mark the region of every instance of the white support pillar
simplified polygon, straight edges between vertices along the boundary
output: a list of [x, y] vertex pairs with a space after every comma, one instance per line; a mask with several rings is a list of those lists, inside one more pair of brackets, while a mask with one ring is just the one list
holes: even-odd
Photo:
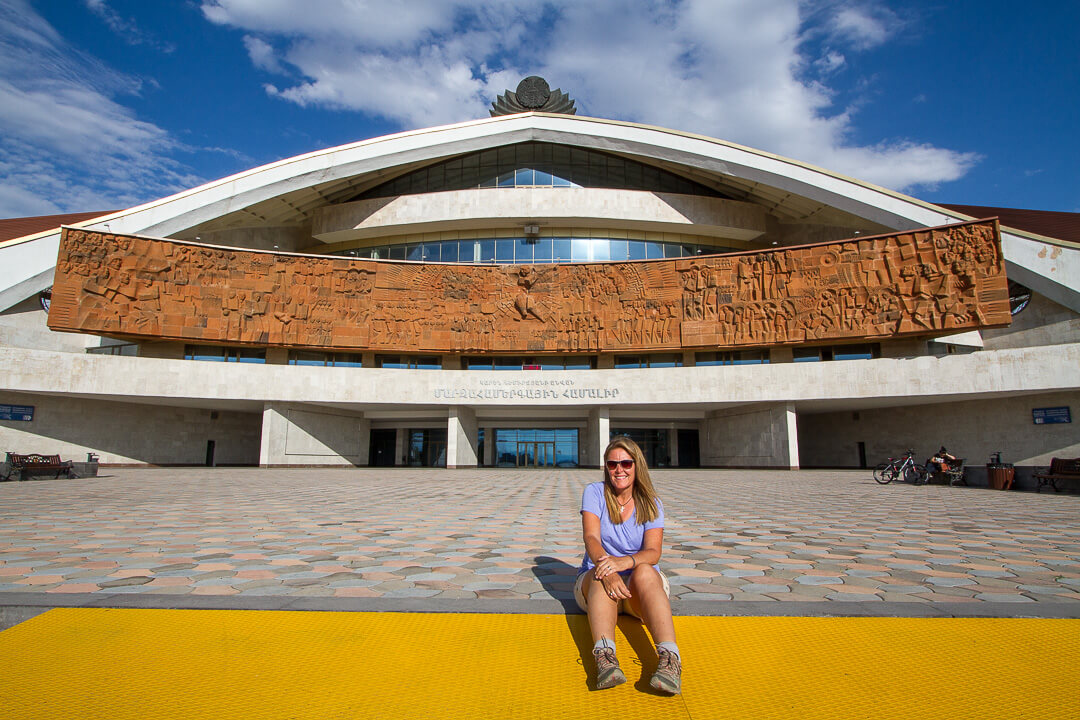
[[476, 468], [477, 462], [478, 428], [475, 409], [463, 406], [456, 406], [449, 409], [447, 432], [447, 468]]
[[265, 402], [264, 406], [260, 442], [260, 466], [265, 468], [285, 464], [285, 447], [288, 425], [285, 406], [280, 403]]
[[800, 465], [797, 424], [797, 415], [795, 409], [794, 403], [789, 402], [785, 404], [785, 419], [787, 438], [787, 466], [793, 470], [799, 469]]
[[607, 446], [610, 439], [610, 425], [609, 408], [604, 407], [590, 409], [585, 446], [582, 451], [582, 462], [587, 467], [601, 467], [604, 461], [603, 453]]

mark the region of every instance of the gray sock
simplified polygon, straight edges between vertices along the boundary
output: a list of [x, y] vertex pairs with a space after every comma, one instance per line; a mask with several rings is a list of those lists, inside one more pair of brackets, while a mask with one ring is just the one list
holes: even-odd
[[674, 642], [659, 642], [656, 646], [657, 651], [663, 649], [676, 655], [677, 658], [681, 658], [677, 644]]
[[611, 640], [603, 637], [596, 641], [594, 645], [594, 651], [601, 648], [609, 648], [614, 651], [615, 649], [615, 643]]

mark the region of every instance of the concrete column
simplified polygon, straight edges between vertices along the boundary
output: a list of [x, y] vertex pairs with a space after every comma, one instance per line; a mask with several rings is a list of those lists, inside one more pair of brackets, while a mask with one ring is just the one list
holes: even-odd
[[260, 445], [260, 458], [259, 463], [262, 468], [285, 464], [285, 446], [287, 434], [288, 421], [284, 404], [267, 402], [264, 405]]
[[769, 360], [770, 364], [785, 363], [789, 363], [793, 362], [793, 348], [790, 346], [777, 346], [769, 349]]
[[492, 467], [495, 463], [495, 428], [491, 427], [484, 427], [484, 455], [483, 462], [486, 467]]
[[475, 409], [463, 406], [456, 406], [449, 409], [447, 432], [447, 468], [476, 468], [477, 462], [478, 428]]
[[395, 455], [394, 466], [400, 466], [405, 464], [404, 459], [406, 455], [407, 449], [408, 432], [407, 428], [397, 428], [395, 440]]
[[787, 402], [784, 409], [787, 439], [786, 448], [787, 464], [788, 468], [794, 470], [799, 469], [800, 464], [797, 425], [797, 415], [795, 411], [794, 403]]
[[361, 363], [364, 368], [372, 368], [376, 367], [376, 354], [373, 352], [365, 352], [361, 354]]
[[679, 467], [679, 458], [678, 430], [673, 426], [668, 429], [669, 441], [669, 449], [671, 456], [671, 467]]
[[597, 361], [597, 369], [614, 369], [615, 365], [615, 358], [613, 354], [607, 353], [603, 353], [598, 356]]
[[581, 450], [582, 460], [582, 465], [586, 467], [601, 467], [603, 463], [603, 453], [610, 439], [610, 427], [609, 408], [604, 407], [590, 409], [584, 446]]
[[683, 366], [688, 367], [692, 367], [696, 365], [696, 351], [692, 350], [686, 350], [682, 352], [683, 360]]
[[266, 349], [266, 364], [283, 365], [288, 365], [288, 349], [272, 347]]
[[703, 424], [701, 442], [701, 458], [703, 466], [722, 467], [763, 467], [795, 469], [799, 467], [797, 430], [794, 404], [790, 402], [752, 404], [710, 413]]
[[458, 355], [444, 355], [442, 358], [442, 370], [458, 370], [462, 369], [462, 356]]

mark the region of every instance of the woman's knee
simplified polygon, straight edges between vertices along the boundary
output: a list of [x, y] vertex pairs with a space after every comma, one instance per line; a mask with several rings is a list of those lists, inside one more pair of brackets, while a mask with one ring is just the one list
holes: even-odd
[[662, 589], [662, 581], [658, 571], [651, 565], [638, 565], [632, 572], [630, 582], [642, 591], [647, 591], [656, 588]]

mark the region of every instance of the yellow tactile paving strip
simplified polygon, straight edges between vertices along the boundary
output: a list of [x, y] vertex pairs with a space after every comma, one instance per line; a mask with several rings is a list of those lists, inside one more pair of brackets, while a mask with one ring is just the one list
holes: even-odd
[[612, 690], [593, 692], [587, 627], [583, 616], [230, 611], [221, 610], [55, 609], [0, 633], [0, 711], [4, 718], [444, 718], [570, 718], [601, 715], [628, 720], [632, 718], [829, 718], [1075, 718], [1080, 715], [1080, 620], [1032, 619], [773, 618], [677, 617], [676, 623], [685, 665], [683, 695], [673, 698], [650, 695], [645, 682], [652, 669], [652, 648], [638, 622], [620, 622], [619, 655], [630, 682]]

